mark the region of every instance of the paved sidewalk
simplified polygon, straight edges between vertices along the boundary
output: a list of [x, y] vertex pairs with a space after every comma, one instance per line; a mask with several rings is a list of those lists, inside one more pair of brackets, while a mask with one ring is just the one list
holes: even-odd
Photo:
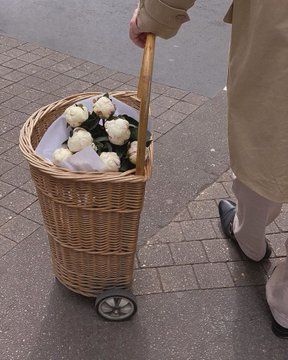
[[[26, 164], [17, 146], [20, 128], [29, 115], [41, 106], [69, 95], [85, 91], [98, 91], [102, 92], [124, 90], [136, 90], [137, 78], [96, 64], [42, 47], [38, 44], [22, 43], [15, 39], [2, 35], [0, 39], [0, 94], [1, 144], [0, 148], [1, 168], [1, 181], [6, 183], [2, 187], [2, 197], [6, 196], [0, 203], [19, 214], [35, 201], [35, 194]], [[222, 135], [225, 130], [223, 118], [225, 113], [224, 96], [219, 96], [212, 100], [185, 90], [170, 87], [162, 84], [154, 83], [152, 87], [152, 101], [151, 106], [153, 121], [154, 137], [157, 142], [155, 168], [153, 179], [148, 186], [158, 190], [156, 197], [152, 191], [148, 192], [147, 203], [152, 204], [144, 210], [145, 214], [141, 234], [141, 240], [149, 237], [170, 221], [187, 201], [187, 189], [191, 194], [191, 199], [204, 185], [211, 183], [226, 167], [226, 143]], [[166, 201], [161, 191], [164, 182], [170, 198]], [[167, 172], [170, 168], [174, 170], [173, 176], [169, 175], [169, 182], [167, 182]], [[20, 203], [9, 205], [5, 203], [17, 198]], [[218, 150], [214, 153], [209, 152], [212, 147]], [[175, 153], [175, 139], [179, 152]], [[170, 167], [162, 165], [171, 163]], [[206, 142], [202, 141], [204, 135]]]
[[[211, 184], [196, 196], [197, 186], [190, 192], [184, 191], [186, 202], [166, 203], [166, 207], [177, 208], [179, 213], [176, 217], [170, 211], [165, 218], [172, 218], [166, 225], [143, 238], [138, 250], [135, 273], [134, 292], [138, 297], [139, 311], [132, 321], [120, 324], [102, 322], [95, 314], [92, 302], [67, 290], [54, 280], [50, 264], [49, 248], [35, 191], [27, 165], [18, 148], [18, 139], [20, 127], [29, 115], [40, 106], [73, 93], [87, 90], [104, 91], [135, 88], [137, 81], [135, 77], [29, 43], [22, 44], [15, 39], [0, 35], [0, 206], [0, 312], [1, 316], [0, 335], [1, 360], [34, 359], [49, 360], [103, 360], [152, 360], [173, 359], [177, 360], [238, 359], [287, 359], [288, 343], [275, 337], [271, 332], [269, 311], [265, 302], [264, 285], [271, 268], [285, 256], [284, 243], [288, 235], [288, 207], [284, 206], [281, 216], [266, 230], [274, 251], [271, 259], [262, 264], [252, 264], [240, 255], [230, 242], [224, 238], [220, 230], [217, 212], [217, 200], [234, 196], [231, 191], [231, 174], [228, 169], [216, 182], [210, 180], [216, 178], [219, 171], [227, 170], [226, 157], [214, 158], [214, 149], [212, 141], [208, 143], [209, 155], [204, 165], [203, 184]], [[212, 116], [217, 128], [210, 134], [206, 130], [199, 134], [207, 141], [223, 129], [216, 122], [223, 110], [222, 94], [216, 99], [210, 99], [182, 90], [159, 84], [153, 84], [152, 113], [155, 125], [156, 144], [168, 146], [167, 141], [183, 126], [187, 133], [187, 123], [200, 121], [204, 117]], [[181, 176], [184, 185], [193, 188], [184, 172]], [[198, 149], [198, 158], [206, 156]]]
[[[284, 206], [282, 213], [267, 229], [267, 237], [270, 241], [273, 249], [271, 259], [260, 264], [256, 264], [251, 262], [237, 250], [231, 241], [226, 239], [221, 230], [218, 215], [218, 203], [220, 199], [235, 199], [232, 189], [231, 171], [229, 170], [222, 175], [216, 182], [202, 192], [181, 211], [173, 221], [148, 240], [146, 244], [140, 247], [137, 255], [139, 270], [135, 271], [136, 276], [135, 280], [136, 292], [140, 294], [181, 291], [196, 289], [209, 289], [264, 285], [274, 266], [286, 256], [285, 243], [287, 236], [288, 207]], [[150, 282], [152, 276], [154, 281]]]

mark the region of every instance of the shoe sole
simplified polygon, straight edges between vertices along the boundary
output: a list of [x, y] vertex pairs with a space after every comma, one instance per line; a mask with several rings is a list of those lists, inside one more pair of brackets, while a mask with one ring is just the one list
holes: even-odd
[[272, 330], [274, 334], [275, 335], [280, 338], [284, 339], [288, 339], [288, 328], [287, 330], [283, 330], [279, 329], [280, 324], [279, 326], [273, 318], [272, 326]]

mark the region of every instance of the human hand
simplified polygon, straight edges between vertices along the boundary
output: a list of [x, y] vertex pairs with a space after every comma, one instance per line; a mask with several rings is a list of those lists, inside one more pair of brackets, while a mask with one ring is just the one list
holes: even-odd
[[135, 44], [141, 48], [144, 48], [145, 46], [147, 35], [147, 33], [141, 32], [139, 29], [137, 25], [137, 23], [138, 7], [134, 12], [134, 13], [130, 21], [130, 25], [129, 34], [130, 38], [134, 44]]

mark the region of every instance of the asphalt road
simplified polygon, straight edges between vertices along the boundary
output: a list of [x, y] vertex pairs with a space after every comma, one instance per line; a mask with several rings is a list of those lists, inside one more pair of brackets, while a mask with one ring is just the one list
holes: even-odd
[[[128, 22], [138, 0], [111, 0], [107, 1], [99, 0], [0, 0], [0, 23], [1, 31], [27, 41], [36, 41], [50, 48], [65, 52], [126, 73], [138, 74], [141, 52], [128, 41]], [[183, 26], [178, 36], [168, 41], [158, 40], [154, 80], [180, 88], [194, 91], [200, 94], [211, 97], [215, 95], [224, 87], [226, 78], [226, 66], [230, 33], [230, 26], [223, 23], [222, 20], [231, 0], [198, 0], [197, 5], [190, 10], [191, 21]]]

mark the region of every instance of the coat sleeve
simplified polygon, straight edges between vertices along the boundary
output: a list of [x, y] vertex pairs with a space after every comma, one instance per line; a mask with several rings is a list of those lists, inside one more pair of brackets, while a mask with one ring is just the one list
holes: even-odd
[[137, 22], [140, 31], [145, 32], [150, 32], [162, 38], [167, 39], [172, 37], [176, 34], [183, 23], [190, 20], [186, 10], [193, 6], [196, 0], [140, 0]]

